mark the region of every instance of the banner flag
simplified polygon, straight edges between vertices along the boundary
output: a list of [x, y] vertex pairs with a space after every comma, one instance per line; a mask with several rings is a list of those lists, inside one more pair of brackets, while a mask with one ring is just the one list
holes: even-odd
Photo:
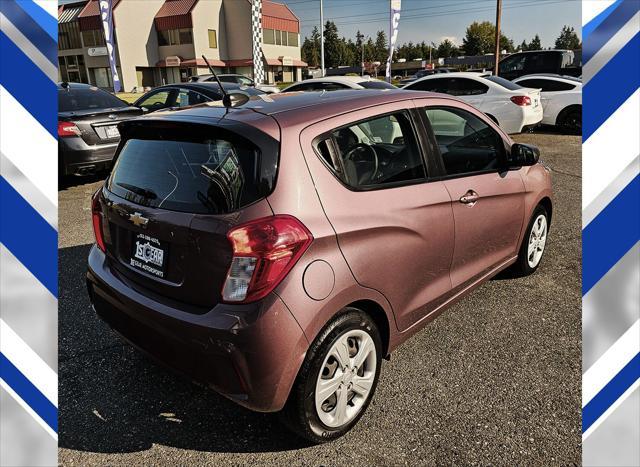
[[113, 34], [113, 0], [99, 0], [100, 15], [103, 27], [105, 39], [112, 75], [114, 92], [119, 92], [121, 89], [120, 79], [117, 71], [115, 57], [115, 46]]
[[252, 5], [252, 36], [253, 58], [254, 80], [255, 82], [260, 84], [264, 82], [264, 66], [262, 56], [262, 51], [261, 47], [263, 34], [262, 27], [262, 0], [253, 0]]
[[387, 82], [391, 82], [391, 66], [393, 55], [397, 41], [400, 16], [401, 4], [401, 0], [391, 0], [390, 4], [391, 8], [390, 13], [390, 31], [389, 52], [389, 56], [387, 60], [386, 69], [386, 74], [385, 74]]

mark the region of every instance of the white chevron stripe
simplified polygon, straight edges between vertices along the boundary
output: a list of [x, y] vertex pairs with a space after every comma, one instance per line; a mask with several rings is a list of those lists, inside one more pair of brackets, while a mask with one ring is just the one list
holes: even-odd
[[41, 53], [39, 49], [28, 40], [9, 20], [0, 11], [0, 24], [2, 24], [2, 31], [15, 45], [19, 47], [24, 54], [50, 79], [54, 82], [57, 82], [58, 76], [58, 72], [57, 67], [53, 64]]
[[33, 0], [33, 2], [40, 6], [43, 9], [57, 20], [58, 15], [57, 14], [58, 9], [58, 5], [56, 1], [52, 0]]
[[43, 395], [57, 407], [58, 405], [58, 376], [8, 325], [1, 317], [0, 319], [0, 351]]
[[585, 25], [599, 14], [605, 10], [616, 1], [614, 0], [582, 0], [582, 24]]
[[34, 410], [14, 391], [4, 380], [0, 379], [0, 386], [42, 427], [54, 440], [58, 441], [58, 436], [56, 432], [44, 422]]
[[57, 142], [37, 121], [4, 87], [0, 85], [0, 120], [2, 124], [0, 136], [0, 150], [32, 183], [54, 206], [58, 206], [57, 181], [58, 162], [57, 155]]
[[583, 375], [582, 388], [582, 406], [585, 406], [640, 350], [640, 320], [637, 320]]
[[625, 169], [640, 153], [640, 138], [637, 137], [640, 126], [640, 89], [633, 94], [616, 111], [589, 139], [583, 146], [583, 194], [582, 205], [583, 209], [590, 205]]

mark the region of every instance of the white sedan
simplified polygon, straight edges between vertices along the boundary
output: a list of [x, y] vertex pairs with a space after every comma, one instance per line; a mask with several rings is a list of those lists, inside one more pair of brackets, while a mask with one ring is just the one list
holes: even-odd
[[384, 81], [370, 78], [369, 76], [335, 76], [331, 77], [325, 77], [309, 79], [293, 84], [282, 90], [282, 93], [300, 91], [330, 91], [348, 89], [398, 89], [394, 86]]
[[529, 89], [499, 77], [492, 76], [488, 73], [456, 72], [427, 76], [407, 85], [402, 89], [437, 92], [451, 95], [472, 105], [489, 116], [493, 120], [507, 133], [518, 133], [531, 128], [540, 123], [543, 118], [543, 108], [539, 89]]
[[582, 129], [582, 81], [578, 78], [553, 74], [533, 74], [516, 78], [513, 82], [523, 87], [541, 89], [541, 96], [544, 113], [542, 124], [561, 126], [565, 131], [573, 133], [580, 133]]

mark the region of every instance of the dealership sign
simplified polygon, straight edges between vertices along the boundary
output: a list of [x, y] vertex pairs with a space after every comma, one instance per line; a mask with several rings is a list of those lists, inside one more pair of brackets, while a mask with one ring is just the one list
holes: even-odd
[[112, 74], [114, 91], [118, 93], [121, 89], [121, 85], [119, 75], [117, 71], [115, 59], [115, 49], [113, 33], [113, 0], [99, 0], [100, 15], [104, 32], [106, 46]]
[[386, 79], [389, 83], [391, 80], [391, 64], [397, 40], [401, 6], [401, 0], [391, 0], [390, 23], [390, 35], [389, 56], [387, 60], [386, 69]]
[[88, 55], [92, 57], [104, 56], [108, 56], [108, 52], [107, 47], [89, 47], [87, 51]]

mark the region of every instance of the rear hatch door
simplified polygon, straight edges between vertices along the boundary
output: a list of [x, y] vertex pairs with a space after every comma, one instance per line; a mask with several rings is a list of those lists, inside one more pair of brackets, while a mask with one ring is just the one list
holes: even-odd
[[112, 173], [103, 190], [103, 211], [106, 217], [105, 240], [110, 264], [143, 293], [182, 306], [193, 312], [205, 312], [221, 300], [221, 292], [232, 257], [232, 250], [226, 235], [232, 227], [249, 220], [274, 214], [265, 198], [274, 186], [277, 161], [278, 143], [252, 127], [230, 129], [234, 124], [228, 121], [213, 125], [171, 122], [143, 119], [122, 124], [123, 138]]

